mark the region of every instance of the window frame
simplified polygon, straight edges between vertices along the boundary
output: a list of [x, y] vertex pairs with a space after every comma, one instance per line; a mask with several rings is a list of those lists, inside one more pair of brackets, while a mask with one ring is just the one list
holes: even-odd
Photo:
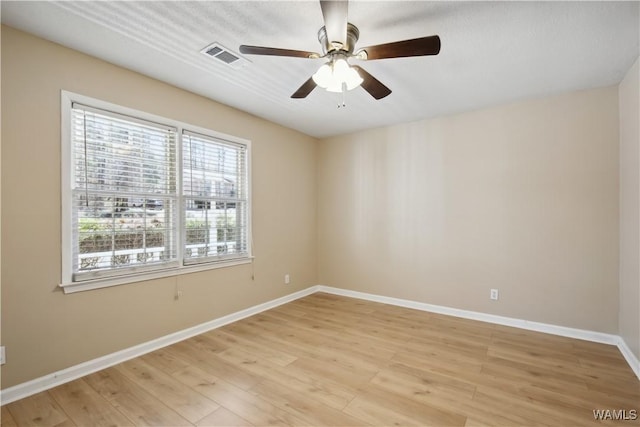
[[[233, 197], [231, 198], [220, 195], [201, 196], [193, 194], [193, 175], [191, 175], [191, 182], [188, 186], [185, 172], [194, 171], [193, 165], [194, 159], [191, 147], [192, 143], [192, 138], [196, 138], [196, 144], [200, 142], [213, 145], [214, 149], [220, 149], [222, 146], [225, 150], [231, 148], [235, 150], [239, 148], [238, 152], [242, 152], [242, 156], [245, 160], [244, 165], [240, 169], [245, 170], [247, 166], [246, 158], [248, 153], [245, 145], [199, 133], [186, 129], [182, 129], [181, 136], [182, 141], [189, 137], [189, 143], [183, 142], [182, 158], [183, 172], [182, 176], [183, 180], [181, 189], [182, 191], [182, 198], [181, 202], [184, 209], [182, 211], [186, 216], [187, 208], [186, 209], [188, 199], [196, 202], [197, 198], [206, 206], [216, 205], [216, 211], [219, 203], [231, 203], [235, 204], [236, 222], [239, 217], [238, 206], [245, 205], [242, 210], [246, 210], [250, 208], [248, 195], [248, 181], [246, 184], [247, 188], [238, 188], [236, 192], [246, 197]], [[225, 259], [233, 259], [238, 257], [234, 255], [227, 255], [201, 256], [187, 258], [183, 252], [182, 257], [182, 262], [184, 266], [202, 263], [217, 262], [224, 262]], [[183, 218], [183, 242], [186, 243], [182, 246], [186, 251], [187, 236], [186, 238], [187, 228], [185, 218]], [[185, 161], [186, 161], [185, 150], [187, 145], [189, 145], [189, 158], [191, 164], [187, 167]], [[246, 236], [245, 241], [241, 239], [236, 241], [237, 244], [243, 243], [249, 245], [249, 236]], [[238, 182], [245, 182], [240, 173]], [[191, 194], [187, 194], [186, 187], [190, 187]]]
[[[251, 221], [252, 200], [251, 157], [251, 141], [198, 126], [119, 105], [71, 92], [62, 90], [61, 95], [61, 221], [62, 277], [59, 285], [65, 293], [70, 293], [119, 285], [238, 265], [247, 264], [253, 262]], [[72, 107], [74, 103], [120, 115], [155, 123], [176, 129], [176, 161], [177, 211], [175, 237], [178, 241], [177, 248], [178, 265], [161, 267], [148, 271], [125, 273], [114, 268], [112, 276], [108, 274], [109, 270], [103, 270], [102, 277], [74, 281], [73, 261], [74, 257], [73, 202], [73, 165], [74, 165], [71, 121]], [[247, 198], [246, 219], [246, 253], [233, 258], [220, 259], [192, 264], [185, 264], [184, 252], [186, 239], [185, 212], [185, 195], [183, 189], [183, 136], [185, 131], [200, 134], [213, 139], [245, 147], [246, 189]]]

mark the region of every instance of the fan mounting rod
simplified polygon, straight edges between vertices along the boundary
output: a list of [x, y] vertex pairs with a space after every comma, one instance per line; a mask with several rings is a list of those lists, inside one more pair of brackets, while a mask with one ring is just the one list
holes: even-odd
[[344, 44], [334, 41], [329, 41], [327, 35], [326, 28], [324, 25], [318, 32], [318, 39], [322, 47], [323, 52], [323, 56], [327, 56], [333, 53], [337, 53], [339, 51], [343, 51], [350, 55], [353, 53], [355, 45], [359, 38], [359, 31], [357, 27], [351, 23], [347, 23], [347, 30], [346, 43]]

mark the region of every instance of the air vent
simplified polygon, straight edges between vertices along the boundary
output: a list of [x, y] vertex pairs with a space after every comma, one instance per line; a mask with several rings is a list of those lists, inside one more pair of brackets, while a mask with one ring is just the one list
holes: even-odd
[[220, 61], [234, 68], [240, 68], [249, 63], [249, 61], [238, 54], [226, 48], [218, 43], [212, 43], [200, 51], [205, 55]]

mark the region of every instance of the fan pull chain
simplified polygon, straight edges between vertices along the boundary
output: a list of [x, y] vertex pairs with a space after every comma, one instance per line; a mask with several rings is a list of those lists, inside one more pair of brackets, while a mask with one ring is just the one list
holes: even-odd
[[341, 93], [342, 97], [342, 102], [337, 104], [337, 109], [346, 107], [345, 98], [346, 88], [346, 84], [344, 81], [342, 84], [342, 89]]

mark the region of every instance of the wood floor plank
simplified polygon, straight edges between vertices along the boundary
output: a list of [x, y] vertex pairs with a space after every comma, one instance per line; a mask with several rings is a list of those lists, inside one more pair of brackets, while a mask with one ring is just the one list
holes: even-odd
[[141, 356], [141, 359], [152, 366], [169, 374], [185, 368], [188, 364], [188, 363], [177, 357], [170, 352], [165, 348], [163, 348]]
[[337, 308], [347, 313], [351, 313], [368, 315], [377, 309], [385, 306], [385, 304], [351, 298], [346, 298], [339, 296], [326, 293], [316, 293], [305, 298], [296, 300], [291, 303], [291, 306], [298, 307], [305, 307], [305, 313], [316, 311], [318, 308], [325, 307], [336, 309]]
[[481, 372], [488, 375], [498, 378], [515, 381], [526, 384], [535, 385], [545, 389], [563, 392], [572, 392], [579, 393], [587, 390], [587, 384], [584, 378], [578, 375], [569, 373], [560, 373], [554, 370], [535, 364], [530, 364], [497, 358], [490, 358], [483, 364]]
[[528, 346], [535, 348], [539, 347], [565, 351], [572, 351], [574, 348], [572, 341], [580, 341], [568, 339], [564, 337], [534, 331], [499, 325], [493, 325], [496, 329], [492, 334], [492, 341], [503, 340], [517, 344]]
[[[350, 370], [371, 377], [382, 363], [386, 362], [387, 358], [381, 358], [375, 354], [369, 353], [364, 353], [354, 354], [354, 344], [349, 345], [345, 342], [341, 342], [338, 336], [340, 332], [336, 329], [327, 335], [316, 328], [311, 327], [307, 330], [301, 329], [294, 331], [289, 330], [286, 340], [290, 342], [296, 342], [298, 345], [298, 349], [303, 350], [306, 356], [322, 359], [329, 359], [334, 363], [339, 364]], [[305, 320], [300, 320], [297, 324], [304, 324]], [[297, 339], [296, 332], [299, 337], [303, 335], [304, 339]], [[319, 325], [319, 323], [314, 322], [313, 325]]]
[[596, 400], [603, 403], [608, 402], [612, 405], [616, 404], [632, 408], [637, 405], [640, 418], [640, 381], [635, 383], [600, 381], [599, 382], [587, 380], [587, 385], [589, 392], [583, 395], [587, 397], [596, 396]]
[[455, 378], [423, 371], [401, 365], [393, 365], [393, 371], [382, 372], [372, 381], [378, 388], [432, 407], [455, 414], [471, 417], [482, 424], [489, 425], [503, 425], [507, 426], [527, 424], [527, 420], [515, 414], [508, 414], [500, 413], [483, 404], [478, 404], [472, 400], [476, 387]]
[[219, 408], [218, 404], [202, 395], [191, 388], [184, 385], [171, 376], [151, 366], [138, 358], [139, 359], [133, 359], [115, 366], [116, 370], [129, 379], [141, 386], [149, 393], [172, 409], [190, 422], [195, 423]]
[[195, 424], [198, 426], [206, 427], [211, 426], [240, 427], [252, 426], [253, 424], [224, 407], [221, 407]]
[[261, 378], [251, 373], [241, 369], [211, 354], [204, 354], [198, 351], [187, 342], [181, 342], [168, 347], [166, 350], [175, 356], [183, 360], [188, 362], [188, 366], [196, 367], [208, 373], [224, 380], [245, 390], [247, 390], [261, 381]]
[[379, 387], [395, 392], [398, 394], [412, 396], [430, 396], [436, 394], [446, 398], [464, 400], [472, 399], [476, 386], [460, 381], [433, 372], [420, 370], [412, 369], [400, 364], [392, 364], [386, 369], [381, 371], [371, 380], [371, 384], [375, 384]]
[[6, 405], [1, 407], [0, 420], [0, 426], [7, 427], [16, 427], [17, 425], [16, 421], [15, 420], [11, 414], [8, 408]]
[[298, 339], [297, 334], [302, 333], [299, 331], [292, 330], [285, 326], [276, 328], [281, 330], [276, 332], [262, 328], [250, 323], [246, 323], [241, 325], [234, 325], [229, 329], [224, 330], [234, 335], [247, 340], [253, 341], [262, 345], [275, 347], [297, 358], [310, 356], [310, 345]]
[[374, 384], [365, 389], [345, 408], [345, 412], [353, 416], [373, 425], [415, 425], [419, 426], [430, 425], [455, 426], [464, 426], [467, 417], [460, 415], [428, 405], [417, 402], [406, 397], [377, 388]]
[[[374, 354], [383, 353], [379, 356], [386, 358], [397, 351], [397, 342], [391, 343], [383, 339], [368, 334], [360, 329], [360, 323], [363, 316], [350, 316], [338, 311], [322, 314], [311, 312], [306, 315], [304, 319], [283, 318], [276, 315], [270, 311], [263, 314], [271, 321], [271, 324], [262, 324], [261, 326], [270, 332], [277, 333], [277, 330], [269, 329], [270, 325], [276, 325], [280, 328], [288, 330], [286, 337], [300, 335], [300, 339], [306, 339], [310, 337], [317, 337], [318, 334], [324, 334], [327, 338], [332, 339], [342, 336], [356, 337], [371, 346], [375, 346]], [[306, 341], [307, 344], [314, 344]]]
[[188, 339], [180, 343], [181, 344], [188, 345], [199, 353], [206, 355], [214, 355], [223, 351], [230, 347], [225, 343], [220, 341], [216, 341], [208, 338], [206, 334], [201, 334]]
[[468, 373], [477, 373], [481, 372], [483, 366], [483, 362], [472, 358], [462, 356], [437, 346], [433, 346], [422, 350], [418, 352], [405, 351], [399, 352], [390, 360], [393, 362], [400, 363], [422, 369], [438, 371], [438, 370], [447, 371], [453, 370], [461, 374]]
[[[533, 386], [523, 387], [516, 393], [529, 401], [541, 407], [546, 407], [553, 408], [565, 414], [571, 414], [577, 422], [589, 424], [594, 421], [593, 414], [593, 410], [612, 407], [615, 408], [622, 403], [618, 398], [611, 400], [609, 396], [604, 396], [600, 394], [590, 393], [582, 393], [579, 397], [568, 393], [561, 393], [543, 389]], [[640, 399], [626, 402], [626, 406], [617, 409], [630, 409], [637, 408], [640, 404]], [[640, 419], [633, 423], [629, 423], [632, 425], [640, 425]]]
[[320, 402], [333, 408], [341, 410], [355, 397], [355, 393], [342, 383], [330, 379], [315, 371], [305, 369], [292, 364], [283, 369], [287, 375], [296, 379], [302, 386], [296, 388], [301, 394], [310, 396]]
[[302, 320], [298, 321], [291, 325], [299, 333], [304, 333], [308, 334], [311, 329], [313, 332], [313, 341], [304, 341], [308, 344], [319, 346], [333, 348], [340, 351], [347, 350], [358, 354], [358, 357], [373, 363], [389, 360], [397, 351], [396, 346], [389, 346], [371, 339], [365, 335], [354, 334], [348, 326], [349, 324], [342, 321], [335, 321], [335, 314], [330, 317], [318, 317], [311, 315]]
[[565, 362], [572, 364], [578, 364], [579, 358], [574, 351], [567, 350], [563, 351], [555, 348], [549, 348], [538, 345], [533, 345], [520, 343], [516, 343], [506, 340], [494, 339], [491, 343], [490, 348], [491, 352], [524, 360], [528, 362], [535, 360], [540, 363], [544, 363], [547, 365]]
[[318, 377], [323, 377], [333, 382], [341, 384], [347, 392], [357, 394], [361, 386], [369, 382], [375, 375], [375, 373], [364, 375], [352, 372], [347, 368], [335, 363], [331, 363], [331, 361], [321, 359], [304, 357], [293, 362], [290, 366], [309, 372]]
[[17, 401], [4, 406], [11, 415], [18, 426], [47, 426], [70, 425], [75, 425], [59, 405], [48, 392], [43, 392]]
[[137, 384], [126, 377], [116, 369], [112, 367], [90, 375], [84, 378], [89, 385], [121, 412], [137, 425], [148, 426], [191, 426], [189, 422]]
[[606, 362], [612, 362], [615, 364], [624, 364], [624, 359], [617, 346], [612, 345], [581, 340], [574, 340], [571, 344], [573, 351], [579, 358], [587, 359], [593, 359], [598, 360], [602, 358], [607, 358]]
[[[298, 393], [312, 395], [313, 399], [323, 403], [332, 408], [342, 409], [353, 396], [349, 396], [345, 401], [345, 394], [338, 390], [333, 389], [324, 385], [320, 385], [320, 381], [306, 381], [307, 378], [296, 375], [297, 371], [287, 369], [290, 365], [282, 367], [268, 360], [262, 360], [251, 353], [236, 348], [226, 350], [218, 355], [218, 357], [240, 368], [263, 378], [263, 382], [267, 380], [275, 384], [279, 384], [285, 386], [290, 390]], [[254, 390], [256, 386], [251, 388]]]
[[196, 367], [189, 367], [173, 374], [174, 377], [203, 395], [217, 402], [222, 406], [255, 425], [291, 425], [300, 426], [307, 425], [304, 421], [285, 411], [279, 409], [260, 397], [243, 390]]
[[299, 309], [293, 304], [285, 304], [280, 306], [279, 306], [272, 309], [274, 313], [275, 312], [287, 314], [294, 317], [302, 317], [306, 315], [308, 311], [303, 308], [304, 309]]
[[283, 322], [267, 313], [263, 313], [225, 327], [225, 331], [229, 331], [234, 335], [259, 342], [268, 345], [276, 346], [284, 351], [297, 357], [304, 357], [314, 353], [315, 347], [309, 336], [309, 330], [294, 323], [287, 322]]
[[594, 420], [593, 410], [640, 411], [640, 383], [616, 347], [508, 327], [328, 294], [317, 293], [210, 331], [51, 390], [2, 406], [3, 426], [128, 425], [330, 426], [339, 425], [555, 426], [640, 425], [640, 420]]
[[543, 404], [527, 395], [510, 393], [494, 388], [488, 388], [480, 386], [476, 392], [473, 399], [477, 402], [487, 405], [491, 405], [496, 408], [509, 408], [510, 411], [520, 413], [529, 420], [534, 420], [539, 424], [551, 426], [565, 425], [578, 426], [593, 424], [594, 420], [592, 411], [573, 410], [569, 410], [569, 407], [561, 403], [547, 404]]
[[348, 414], [324, 404], [317, 399], [309, 398], [295, 390], [290, 389], [285, 385], [268, 380], [266, 380], [252, 388], [251, 392], [263, 398], [275, 406], [294, 415], [310, 426], [363, 426], [369, 424]]
[[588, 358], [583, 355], [578, 356], [580, 366], [584, 367], [590, 370], [609, 373], [611, 375], [616, 375], [627, 379], [632, 371], [631, 369], [621, 356], [617, 357], [604, 356], [592, 357]]
[[[330, 377], [338, 376], [350, 384], [356, 383], [358, 384], [373, 377], [378, 368], [374, 361], [364, 361], [352, 353], [329, 346], [326, 340], [319, 341], [308, 331], [295, 329], [287, 329], [286, 335], [282, 337], [270, 336], [277, 345], [288, 346], [286, 351], [299, 357], [290, 365], [297, 365], [308, 366], [310, 363], [314, 365], [326, 365], [323, 368]], [[233, 328], [234, 331], [245, 331], [249, 328], [254, 331], [262, 329], [262, 334], [270, 334], [275, 332], [260, 326], [248, 319], [244, 319], [248, 321]]]
[[80, 426], [123, 426], [134, 425], [134, 423], [114, 407], [87, 384], [84, 379], [80, 379], [61, 385], [48, 391], [51, 395], [74, 423]]
[[202, 335], [208, 339], [225, 343], [228, 348], [240, 348], [241, 350], [249, 352], [260, 358], [271, 362], [280, 366], [284, 367], [297, 359], [297, 357], [279, 349], [258, 343], [254, 340], [251, 340], [228, 333], [223, 330], [214, 330]]

